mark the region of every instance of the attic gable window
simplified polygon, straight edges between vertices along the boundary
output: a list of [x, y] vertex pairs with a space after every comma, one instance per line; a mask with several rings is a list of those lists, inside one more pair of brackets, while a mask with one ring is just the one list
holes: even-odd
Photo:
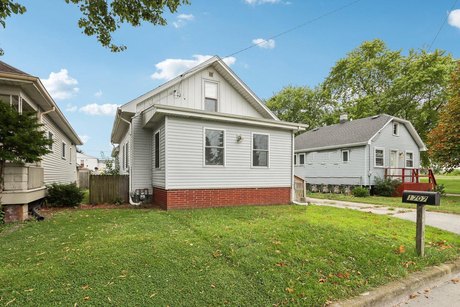
[[397, 123], [393, 123], [393, 135], [395, 136], [399, 136], [399, 124]]
[[204, 84], [204, 107], [205, 111], [216, 112], [218, 111], [218, 83], [205, 81]]

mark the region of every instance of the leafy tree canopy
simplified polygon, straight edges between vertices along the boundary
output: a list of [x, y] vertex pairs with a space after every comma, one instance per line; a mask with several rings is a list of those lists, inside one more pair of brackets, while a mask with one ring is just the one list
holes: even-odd
[[429, 154], [431, 159], [437, 164], [449, 172], [460, 166], [460, 62], [458, 62], [456, 71], [452, 74], [449, 89], [450, 98], [447, 104], [442, 109], [439, 116], [439, 121], [437, 125], [428, 135]]
[[[148, 22], [154, 25], [166, 25], [167, 22], [163, 15], [166, 10], [172, 13], [176, 12], [179, 6], [189, 4], [190, 0], [164, 0], [160, 1], [156, 0], [64, 0], [66, 3], [73, 4], [79, 7], [82, 15], [78, 22], [78, 27], [81, 28], [83, 33], [89, 36], [95, 35], [101, 45], [108, 48], [113, 52], [119, 52], [125, 50], [127, 46], [121, 45], [117, 45], [112, 42], [112, 33], [116, 31], [123, 23], [127, 23], [135, 27], [140, 25], [144, 21]], [[14, 14], [24, 14], [26, 11], [26, 7], [15, 0], [0, 0], [0, 24], [5, 28], [6, 24], [5, 19]], [[0, 55], [4, 51], [0, 49]]]
[[6, 103], [0, 101], [0, 133], [0, 191], [3, 191], [3, 180], [4, 176], [3, 172], [6, 161], [17, 163], [31, 163], [40, 161], [42, 156], [50, 152], [48, 147], [53, 142], [47, 138], [44, 131], [40, 129], [42, 125], [37, 120], [36, 114], [20, 114]]

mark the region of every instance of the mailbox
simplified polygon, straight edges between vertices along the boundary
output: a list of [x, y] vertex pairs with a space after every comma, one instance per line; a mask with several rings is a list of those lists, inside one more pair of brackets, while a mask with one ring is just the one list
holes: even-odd
[[417, 204], [430, 205], [439, 206], [440, 204], [440, 194], [439, 192], [435, 192], [415, 191], [405, 190], [404, 192], [403, 190], [402, 201], [404, 203], [413, 203]]

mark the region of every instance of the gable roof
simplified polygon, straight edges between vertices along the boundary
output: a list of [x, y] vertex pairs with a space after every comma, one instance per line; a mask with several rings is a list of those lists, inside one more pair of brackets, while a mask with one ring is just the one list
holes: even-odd
[[295, 138], [295, 151], [308, 151], [323, 150], [341, 147], [361, 146], [366, 144], [370, 141], [386, 126], [393, 120], [404, 124], [421, 151], [426, 150], [425, 146], [415, 129], [409, 121], [385, 114], [382, 114], [374, 116], [368, 117], [328, 126], [313, 129], [300, 135]]
[[19, 87], [40, 107], [41, 111], [53, 111], [47, 114], [58, 126], [71, 141], [76, 145], [82, 145], [82, 142], [76, 133], [42, 83], [39, 78], [28, 74], [4, 62], [0, 61], [0, 83], [2, 83]]
[[122, 111], [126, 111], [131, 112], [135, 111], [135, 106], [139, 103], [177, 84], [187, 78], [211, 66], [225, 79], [262, 115], [266, 118], [275, 120], [279, 120], [263, 102], [230, 68], [219, 56], [213, 56], [213, 57], [202, 63], [194, 67], [169, 81], [146, 93], [120, 107]]

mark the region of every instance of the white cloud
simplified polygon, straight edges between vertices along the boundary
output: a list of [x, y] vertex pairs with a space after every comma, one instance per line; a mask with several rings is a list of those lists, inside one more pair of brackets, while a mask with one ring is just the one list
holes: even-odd
[[250, 5], [254, 5], [267, 4], [267, 3], [272, 4], [280, 3], [283, 1], [279, 0], [244, 0], [244, 2]]
[[63, 68], [57, 73], [51, 72], [48, 79], [41, 79], [44, 85], [52, 97], [57, 100], [62, 100], [67, 99], [72, 97], [79, 92], [79, 88], [77, 87], [78, 81], [70, 76], [67, 69]]
[[[198, 65], [211, 58], [213, 56], [207, 55], [193, 55], [192, 58], [194, 59], [167, 59], [160, 62], [155, 65], [157, 71], [151, 75], [151, 78], [155, 80], [169, 80], [194, 67]], [[236, 62], [236, 58], [232, 57], [227, 57], [222, 60], [228, 65], [232, 65]]]
[[176, 17], [176, 21], [175, 21], [172, 23], [175, 28], [180, 28], [184, 26], [189, 22], [194, 20], [195, 18], [196, 17], [192, 14], [180, 14]]
[[96, 97], [101, 97], [103, 93], [102, 90], [98, 90], [94, 95]]
[[91, 103], [93, 104], [88, 104], [80, 108], [79, 111], [91, 115], [103, 115], [110, 116], [115, 115], [116, 111], [119, 106], [120, 105], [114, 104], [101, 104]]
[[252, 42], [254, 44], [261, 48], [266, 49], [271, 49], [275, 48], [275, 40], [271, 39], [267, 40], [260, 38], [256, 38], [258, 39], [253, 39]]
[[449, 13], [448, 20], [449, 25], [460, 29], [460, 9], [455, 9], [457, 10], [454, 10]]
[[87, 142], [90, 138], [90, 136], [86, 135], [78, 135], [78, 136], [80, 139], [84, 144], [87, 143]]
[[77, 111], [78, 107], [74, 105], [70, 104], [67, 104], [66, 109], [67, 112], [73, 112]]

